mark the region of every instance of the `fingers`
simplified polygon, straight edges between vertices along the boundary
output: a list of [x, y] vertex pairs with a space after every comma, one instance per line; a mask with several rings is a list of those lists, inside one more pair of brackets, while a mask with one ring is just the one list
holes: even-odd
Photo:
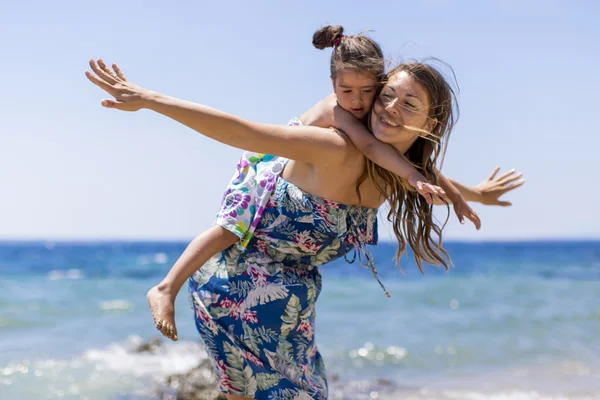
[[432, 193], [438, 196], [443, 199], [446, 203], [450, 203], [451, 202], [448, 197], [445, 191], [441, 187], [433, 185], [428, 185], [431, 186]]
[[421, 195], [426, 199], [428, 204], [433, 204], [433, 195], [437, 196], [443, 199], [447, 202], [450, 202], [445, 191], [441, 187], [430, 184], [427, 184], [422, 182], [418, 182], [416, 186], [417, 192]]
[[121, 79], [117, 77], [113, 71], [112, 72], [100, 58], [97, 62], [98, 65], [102, 71], [103, 71], [109, 76], [117, 82]]
[[512, 169], [508, 171], [501, 175], [495, 180], [500, 181], [504, 179], [509, 176], [515, 172], [515, 169]]
[[464, 225], [464, 218], [462, 214], [459, 209], [455, 207], [455, 213], [459, 222]]
[[512, 203], [508, 201], [498, 201], [497, 204], [498, 206], [509, 207], [507, 206], [512, 206]]
[[[102, 70], [94, 60], [90, 60], [89, 63], [90, 66], [97, 76], [102, 79], [106, 82], [112, 85], [116, 84], [117, 80], [110, 74]], [[100, 59], [99, 62], [103, 62]]]
[[85, 73], [87, 78], [93, 83], [110, 94], [114, 95], [115, 88], [114, 87], [90, 72], [86, 71]]
[[493, 180], [496, 175], [500, 169], [500, 166], [497, 166], [492, 172], [488, 178], [488, 180]]
[[423, 195], [425, 198], [427, 202], [427, 204], [432, 205], [433, 203], [433, 196], [432, 198], [431, 194], [427, 193]]
[[522, 177], [523, 173], [522, 172], [518, 172], [520, 173], [513, 174], [503, 179], [498, 182], [501, 185], [505, 185], [516, 180], [517, 180]]
[[422, 182], [417, 182], [416, 187], [417, 192], [422, 196], [424, 197], [426, 201], [429, 205], [433, 204], [433, 199], [430, 193], [430, 189], [429, 191], [426, 185]]
[[471, 209], [467, 214], [467, 218], [472, 222], [473, 222], [477, 230], [480, 230], [481, 226], [481, 221], [479, 217], [476, 212]]
[[522, 179], [521, 180], [511, 185], [505, 186], [503, 189], [503, 193], [513, 190], [521, 186], [526, 182], [524, 181], [526, 180]]
[[117, 65], [118, 64], [113, 63], [112, 66], [113, 69], [118, 78], [124, 81], [128, 81], [127, 80], [120, 69]]
[[102, 106], [108, 108], [120, 108], [118, 107], [124, 103], [109, 99], [103, 99], [101, 103]]
[[455, 204], [454, 207], [455, 213], [460, 223], [463, 224], [465, 223], [464, 218], [465, 217], [471, 221], [475, 226], [478, 231], [481, 226], [481, 221], [479, 217], [475, 211], [465, 203], [463, 205]]

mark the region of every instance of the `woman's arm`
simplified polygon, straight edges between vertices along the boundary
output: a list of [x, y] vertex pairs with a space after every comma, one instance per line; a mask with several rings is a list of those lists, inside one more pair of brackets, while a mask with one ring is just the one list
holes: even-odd
[[466, 201], [475, 202], [479, 202], [481, 194], [473, 187], [469, 186], [450, 178], [446, 179], [456, 188]]
[[317, 165], [342, 163], [347, 155], [348, 142], [335, 130], [316, 127], [293, 127], [256, 123], [248, 121], [203, 105], [181, 100], [144, 89], [127, 81], [118, 67], [113, 63], [114, 72], [109, 70], [100, 59], [97, 63], [91, 60], [90, 65], [95, 74], [85, 71], [88, 79], [114, 97], [116, 100], [103, 100], [102, 105], [108, 108], [113, 108], [125, 111], [136, 111], [146, 108], [171, 118], [189, 127], [206, 136], [226, 144], [246, 150], [276, 155]]
[[171, 118], [191, 128], [204, 135], [222, 143], [250, 151], [276, 155], [313, 164], [333, 164], [341, 162], [346, 155], [346, 141], [335, 130], [309, 126], [305, 127], [283, 126], [251, 122], [203, 105], [177, 99], [157, 93], [147, 104], [146, 108]]
[[522, 172], [517, 173], [514, 169], [508, 171], [497, 177], [496, 176], [501, 167], [496, 167], [492, 172], [489, 177], [477, 185], [472, 187], [459, 182], [450, 178], [447, 178], [449, 182], [453, 184], [458, 189], [466, 201], [478, 202], [485, 205], [510, 206], [513, 204], [508, 201], [503, 201], [498, 198], [503, 195], [521, 186], [526, 182], [522, 178]]

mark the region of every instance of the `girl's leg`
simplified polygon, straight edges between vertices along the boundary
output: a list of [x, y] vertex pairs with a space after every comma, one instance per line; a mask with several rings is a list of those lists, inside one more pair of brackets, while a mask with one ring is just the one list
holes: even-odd
[[189, 245], [168, 273], [161, 283], [154, 287], [146, 294], [156, 326], [165, 336], [173, 340], [178, 339], [175, 321], [175, 311], [174, 306], [176, 297], [184, 282], [213, 256], [229, 247], [239, 239], [236, 235], [218, 225], [215, 225], [195, 238]]

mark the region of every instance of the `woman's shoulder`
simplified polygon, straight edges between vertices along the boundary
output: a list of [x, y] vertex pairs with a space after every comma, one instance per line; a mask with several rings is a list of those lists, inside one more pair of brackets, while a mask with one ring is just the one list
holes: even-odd
[[325, 153], [318, 163], [313, 163], [313, 165], [318, 165], [325, 168], [339, 168], [337, 167], [351, 168], [355, 166], [353, 162], [357, 155], [363, 155], [354, 145], [348, 136], [343, 132], [333, 127], [327, 128], [306, 124], [305, 115], [302, 115], [289, 120], [287, 126], [302, 127], [305, 129], [312, 129], [319, 132], [320, 135], [330, 135], [328, 142], [331, 143], [335, 143], [335, 154], [330, 154], [329, 158]]

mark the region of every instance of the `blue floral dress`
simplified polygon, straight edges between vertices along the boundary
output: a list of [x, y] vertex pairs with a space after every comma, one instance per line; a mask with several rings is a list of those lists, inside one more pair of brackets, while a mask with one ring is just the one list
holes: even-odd
[[318, 266], [344, 256], [352, 250], [368, 255], [365, 245], [377, 243], [377, 209], [346, 205], [309, 194], [279, 176], [288, 160], [264, 154], [244, 153], [226, 193], [216, 223], [240, 236], [240, 242], [214, 257], [190, 278], [189, 286], [196, 324], [219, 376], [221, 389], [225, 393], [257, 399], [326, 399], [328, 395], [324, 365], [315, 343], [315, 304], [321, 289], [321, 277]]

